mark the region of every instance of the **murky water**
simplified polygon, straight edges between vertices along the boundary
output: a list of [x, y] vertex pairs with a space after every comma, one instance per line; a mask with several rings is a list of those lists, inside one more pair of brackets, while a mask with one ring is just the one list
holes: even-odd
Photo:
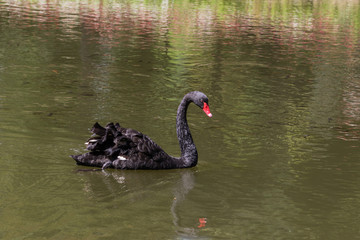
[[[0, 6], [0, 239], [355, 239], [359, 238], [360, 174], [360, 86], [359, 5], [357, 1], [171, 1], [3, 1]], [[91, 172], [77, 171], [86, 167], [77, 166], [68, 155], [84, 152], [84, 142], [89, 135], [88, 130], [96, 120], [103, 124], [116, 120], [124, 126], [137, 129], [148, 135], [172, 155], [179, 155], [175, 129], [176, 109], [183, 95], [192, 90], [200, 90], [207, 94], [213, 116], [212, 120], [194, 105], [189, 108], [188, 119], [199, 154], [199, 163], [194, 169], [153, 171], [127, 171], [111, 170]]]

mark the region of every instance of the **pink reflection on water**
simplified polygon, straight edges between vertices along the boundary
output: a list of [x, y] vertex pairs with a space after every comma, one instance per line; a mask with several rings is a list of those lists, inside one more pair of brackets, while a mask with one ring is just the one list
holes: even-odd
[[207, 220], [206, 218], [199, 218], [199, 225], [196, 227], [200, 228], [204, 228], [206, 226]]
[[68, 36], [78, 37], [78, 35], [95, 33], [100, 37], [97, 43], [111, 45], [116, 45], [128, 38], [127, 41], [135, 41], [140, 38], [144, 44], [144, 48], [153, 41], [155, 36], [163, 36], [170, 33], [186, 36], [192, 36], [198, 39], [204, 39], [209, 35], [215, 35], [221, 38], [223, 46], [235, 45], [240, 41], [244, 41], [244, 37], [252, 44], [267, 42], [281, 46], [286, 46], [291, 51], [295, 49], [303, 51], [316, 49], [320, 53], [327, 50], [332, 45], [342, 45], [348, 48], [354, 43], [353, 34], [346, 36], [340, 41], [334, 33], [340, 31], [339, 26], [330, 18], [315, 12], [311, 15], [295, 15], [291, 18], [279, 19], [273, 17], [270, 10], [262, 13], [255, 8], [244, 9], [242, 13], [235, 7], [228, 6], [225, 10], [220, 10], [212, 5], [197, 6], [196, 3], [191, 9], [178, 3], [171, 3], [163, 0], [160, 5], [153, 5], [140, 2], [124, 2], [82, 1], [78, 2], [70, 1], [34, 1], [7, 1], [7, 10], [10, 15], [9, 21], [26, 20], [20, 24], [23, 28], [37, 26], [40, 30], [60, 29]]

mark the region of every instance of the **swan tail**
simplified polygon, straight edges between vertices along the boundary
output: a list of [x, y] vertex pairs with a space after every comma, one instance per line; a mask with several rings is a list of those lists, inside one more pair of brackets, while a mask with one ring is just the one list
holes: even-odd
[[91, 166], [96, 167], [102, 167], [111, 160], [106, 156], [105, 155], [101, 155], [95, 154], [91, 152], [89, 152], [84, 154], [78, 155], [73, 155], [69, 156], [71, 157], [75, 160], [77, 165]]

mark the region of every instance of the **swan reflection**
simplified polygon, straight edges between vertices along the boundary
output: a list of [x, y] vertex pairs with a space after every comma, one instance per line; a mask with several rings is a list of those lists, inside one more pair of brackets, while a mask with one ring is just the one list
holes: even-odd
[[177, 209], [182, 202], [186, 200], [186, 197], [190, 191], [194, 188], [195, 184], [195, 171], [187, 170], [186, 171], [182, 171], [180, 175], [180, 181], [174, 186], [173, 190], [174, 198], [170, 210], [171, 208], [171, 212], [173, 219], [173, 223], [177, 230], [177, 234], [181, 237], [185, 239], [193, 238], [197, 237], [198, 230], [193, 227], [184, 227], [180, 225], [179, 221], [181, 216], [179, 216], [179, 210], [177, 210]]
[[[96, 208], [104, 208], [116, 206], [120, 212], [115, 211], [111, 214], [125, 215], [130, 214], [138, 216], [143, 221], [148, 221], [155, 218], [154, 224], [165, 231], [171, 230], [175, 235], [175, 239], [191, 239], [198, 238], [201, 228], [205, 227], [206, 220], [204, 216], [191, 216], [191, 223], [185, 223], [186, 214], [194, 215], [194, 212], [181, 209], [189, 194], [196, 184], [196, 177], [197, 171], [194, 169], [181, 169], [183, 170], [150, 171], [146, 170], [128, 171], [109, 170], [95, 171], [77, 171], [83, 183], [83, 192], [86, 197], [97, 204]], [[170, 219], [172, 220], [170, 225], [162, 219]], [[135, 226], [141, 226], [142, 222], [137, 222]]]

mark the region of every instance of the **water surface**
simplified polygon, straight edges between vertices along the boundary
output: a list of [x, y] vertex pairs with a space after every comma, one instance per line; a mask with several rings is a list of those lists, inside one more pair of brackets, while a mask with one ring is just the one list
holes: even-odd
[[[359, 156], [360, 110], [359, 5], [357, 1], [208, 1], [15, 1], [2, 0], [0, 4], [0, 189], [0, 238], [5, 239], [307, 239], [357, 239], [359, 235]], [[188, 119], [199, 154], [199, 164], [193, 169], [154, 171], [77, 171], [90, 168], [78, 166], [67, 156], [84, 152], [84, 142], [93, 123], [120, 122], [123, 126], [137, 129], [150, 136], [170, 154], [180, 155], [175, 130], [176, 109], [184, 94], [194, 90], [202, 91], [208, 96], [213, 118], [209, 118], [194, 105], [189, 108]]]

